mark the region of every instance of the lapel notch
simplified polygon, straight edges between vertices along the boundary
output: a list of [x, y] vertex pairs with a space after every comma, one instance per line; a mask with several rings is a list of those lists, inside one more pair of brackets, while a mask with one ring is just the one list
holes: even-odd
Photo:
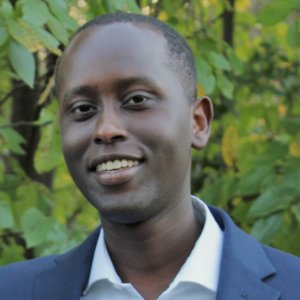
[[266, 255], [262, 247], [254, 238], [240, 230], [233, 222], [226, 213], [216, 208], [210, 207], [211, 210], [216, 220], [223, 231], [224, 237], [220, 275], [217, 296], [217, 300], [256, 300], [260, 299], [277, 300], [280, 298], [280, 293], [272, 287], [267, 284], [264, 280], [268, 279], [276, 274], [275, 268]]
[[95, 248], [99, 234], [99, 228], [92, 233], [84, 243], [70, 251], [57, 257], [56, 258], [52, 266], [40, 273], [37, 277], [35, 283], [35, 296], [34, 300], [67, 300], [79, 300], [83, 289], [84, 289], [88, 279]]

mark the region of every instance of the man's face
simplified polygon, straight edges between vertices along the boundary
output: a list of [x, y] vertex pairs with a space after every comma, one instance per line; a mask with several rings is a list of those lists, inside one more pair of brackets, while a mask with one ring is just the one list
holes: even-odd
[[187, 100], [181, 83], [170, 67], [166, 49], [167, 43], [161, 34], [145, 26], [126, 23], [117, 23], [101, 27], [95, 26], [84, 30], [75, 37], [65, 54], [60, 67], [60, 114], [63, 149], [67, 165], [76, 184], [85, 196], [99, 211], [102, 217], [110, 221], [124, 223], [133, 223], [145, 220], [160, 214], [164, 215], [190, 193], [190, 167], [193, 119], [192, 107]]

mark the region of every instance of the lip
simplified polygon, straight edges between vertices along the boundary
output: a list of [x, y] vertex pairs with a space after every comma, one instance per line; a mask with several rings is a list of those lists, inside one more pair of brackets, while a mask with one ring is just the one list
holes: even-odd
[[109, 186], [120, 185], [130, 181], [139, 171], [142, 166], [142, 162], [141, 161], [138, 165], [130, 167], [120, 169], [116, 170], [104, 171], [95, 171], [96, 179], [98, 183], [104, 186]]
[[140, 163], [141, 163], [145, 160], [142, 157], [128, 154], [114, 153], [116, 154], [103, 155], [93, 159], [89, 165], [89, 170], [93, 172], [96, 172], [97, 165], [102, 163], [104, 162], [116, 160], [123, 160], [121, 159], [137, 161]]
[[[89, 166], [89, 170], [95, 174], [96, 180], [100, 185], [105, 186], [112, 186], [124, 184], [132, 179], [140, 169], [145, 161], [143, 157], [126, 153], [110, 153], [112, 154], [103, 155], [96, 158], [92, 160]], [[97, 166], [104, 162], [116, 160], [123, 160], [121, 159], [136, 161], [140, 162], [138, 165], [130, 167], [118, 169], [119, 170], [101, 171], [97, 171]]]

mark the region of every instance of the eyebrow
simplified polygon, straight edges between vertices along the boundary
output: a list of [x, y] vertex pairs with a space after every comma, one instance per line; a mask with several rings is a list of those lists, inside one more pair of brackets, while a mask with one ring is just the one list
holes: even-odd
[[94, 90], [91, 86], [87, 85], [80, 85], [82, 86], [75, 87], [70, 90], [66, 92], [63, 98], [63, 102], [65, 102], [69, 99], [76, 96], [83, 95], [89, 96], [93, 96], [95, 95], [95, 91]]
[[150, 86], [154, 88], [158, 88], [157, 83], [153, 80], [147, 77], [143, 76], [133, 76], [135, 77], [123, 78], [120, 79], [114, 84], [114, 88], [119, 89], [125, 89], [126, 87], [138, 84]]
[[[153, 79], [143, 76], [133, 76], [135, 77], [123, 78], [117, 79], [115, 83], [113, 83], [113, 89], [118, 90], [124, 90], [126, 87], [139, 84], [142, 85], [146, 85], [156, 89], [157, 90], [161, 93], [163, 93], [162, 92], [157, 83]], [[63, 102], [65, 102], [69, 99], [75, 96], [84, 95], [92, 97], [94, 97], [96, 93], [96, 89], [94, 86], [88, 85], [80, 85], [82, 86], [75, 87], [70, 90], [66, 92], [63, 98]]]

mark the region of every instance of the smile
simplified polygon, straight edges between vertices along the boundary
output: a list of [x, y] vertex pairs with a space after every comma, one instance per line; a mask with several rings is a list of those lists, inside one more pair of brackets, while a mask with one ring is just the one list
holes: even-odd
[[97, 165], [96, 170], [96, 172], [111, 171], [118, 170], [122, 169], [129, 168], [139, 165], [140, 162], [137, 160], [119, 159], [115, 159], [117, 160], [110, 160], [106, 162], [103, 162]]

